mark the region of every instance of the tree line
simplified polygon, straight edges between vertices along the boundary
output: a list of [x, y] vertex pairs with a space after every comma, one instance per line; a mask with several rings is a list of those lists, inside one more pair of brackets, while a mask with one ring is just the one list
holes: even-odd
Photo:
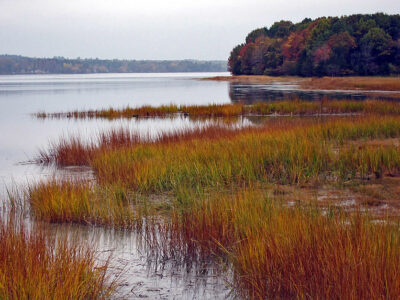
[[71, 74], [94, 73], [147, 73], [180, 72], [225, 72], [227, 69], [226, 61], [211, 61], [189, 60], [175, 60], [171, 61], [165, 60], [120, 60], [82, 59], [68, 59], [63, 57], [45, 58], [34, 58], [12, 55], [0, 55], [0, 74]]
[[259, 28], [249, 33], [244, 43], [237, 46], [232, 50], [228, 62], [228, 70], [235, 75], [245, 74], [250, 75], [270, 75], [274, 76], [283, 75], [312, 76], [383, 75], [393, 75], [400, 74], [400, 15], [389, 15], [382, 13], [362, 14], [338, 17], [322, 17], [314, 20], [307, 18], [300, 22], [295, 24], [290, 21], [284, 21], [276, 22], [270, 27]]

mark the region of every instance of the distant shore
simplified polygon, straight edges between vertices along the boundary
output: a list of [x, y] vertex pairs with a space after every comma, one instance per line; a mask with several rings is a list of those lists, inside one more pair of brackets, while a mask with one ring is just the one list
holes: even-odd
[[[238, 83], [244, 83], [263, 84], [275, 82], [295, 82], [302, 89], [317, 90], [349, 90], [372, 91], [396, 92], [392, 95], [396, 95], [400, 90], [400, 77], [323, 77], [319, 78], [313, 77], [299, 77], [287, 76], [277, 77], [258, 75], [241, 75], [239, 76], [219, 76], [201, 79], [201, 80], [224, 81]], [[400, 98], [400, 94], [396, 96]]]

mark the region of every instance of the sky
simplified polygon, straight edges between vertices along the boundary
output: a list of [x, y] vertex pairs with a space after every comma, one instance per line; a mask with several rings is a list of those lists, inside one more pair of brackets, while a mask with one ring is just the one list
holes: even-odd
[[383, 12], [391, 14], [400, 14], [400, 0], [288, 0], [284, 1], [256, 0], [118, 0], [0, 0], [0, 54], [14, 54], [35, 57], [45, 57], [62, 56], [70, 58], [139, 59], [181, 59], [226, 60], [234, 46], [243, 42], [247, 34], [254, 29], [271, 25], [276, 21], [283, 20], [300, 21], [307, 17], [315, 18], [322, 16], [339, 16], [357, 13], [368, 13]]

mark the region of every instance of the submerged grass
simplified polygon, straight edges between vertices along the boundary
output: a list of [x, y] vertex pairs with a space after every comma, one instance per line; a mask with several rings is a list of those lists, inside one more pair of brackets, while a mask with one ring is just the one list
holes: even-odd
[[9, 217], [5, 218], [0, 216], [0, 299], [106, 299], [110, 297], [116, 288], [115, 283], [109, 281], [107, 274], [108, 263], [98, 265], [95, 261], [95, 251], [86, 247], [69, 242], [65, 239], [56, 239], [49, 237], [43, 229], [37, 225], [26, 226], [19, 218]]

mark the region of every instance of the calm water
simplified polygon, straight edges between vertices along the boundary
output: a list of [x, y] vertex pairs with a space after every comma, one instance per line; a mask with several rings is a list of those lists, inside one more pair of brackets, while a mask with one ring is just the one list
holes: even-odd
[[[131, 106], [173, 104], [189, 104], [228, 103], [232, 101], [253, 101], [282, 99], [290, 96], [311, 99], [317, 99], [327, 94], [334, 96], [331, 92], [309, 92], [299, 91], [295, 83], [276, 83], [265, 85], [231, 84], [225, 82], [203, 81], [192, 79], [228, 74], [200, 73], [186, 73], [182, 74], [111, 74], [0, 76], [0, 197], [5, 197], [5, 187], [19, 186], [54, 175], [54, 170], [27, 163], [37, 155], [39, 149], [47, 148], [51, 141], [57, 141], [61, 136], [78, 135], [89, 138], [101, 130], [112, 127], [129, 126], [133, 131], [154, 133], [199, 125], [186, 119], [140, 119], [109, 121], [96, 119], [88, 120], [37, 120], [30, 115], [40, 111], [53, 112]], [[77, 232], [81, 236], [97, 244], [100, 251], [107, 253], [112, 250], [114, 254], [115, 267], [121, 266], [125, 268], [124, 286], [121, 293], [129, 298], [172, 299], [217, 299], [230, 298], [229, 289], [225, 287], [224, 279], [210, 274], [199, 276], [178, 272], [172, 268], [156, 269], [147, 263], [146, 254], [137, 250], [136, 234], [110, 231], [99, 228], [66, 225], [53, 227], [55, 231]], [[56, 172], [66, 174], [81, 174], [82, 170], [69, 168]], [[358, 98], [363, 97], [355, 93], [347, 93], [350, 97]], [[82, 171], [90, 174], [89, 169]], [[203, 283], [197, 284], [199, 280]]]
[[[103, 120], [37, 120], [30, 115], [40, 111], [51, 112], [131, 106], [171, 104], [201, 104], [230, 102], [228, 83], [194, 80], [190, 79], [224, 74], [192, 74], [147, 74], [63, 75], [0, 76], [0, 197], [4, 200], [6, 187], [19, 186], [54, 175], [55, 170], [25, 163], [37, 155], [39, 148], [47, 148], [51, 141], [56, 141], [62, 136], [78, 134], [89, 138], [101, 130], [112, 127], [129, 126], [133, 131], [153, 133], [200, 125], [187, 119], [168, 119], [158, 120], [152, 119], [107, 121]], [[117, 273], [124, 268], [123, 285], [118, 296], [131, 299], [147, 298], [152, 299], [223, 299], [229, 294], [229, 290], [225, 285], [224, 279], [210, 273], [201, 276], [176, 270], [168, 265], [161, 268], [149, 263], [145, 252], [138, 250], [137, 237], [134, 233], [114, 231], [73, 225], [52, 226], [56, 234], [66, 232], [78, 234], [82, 238], [96, 244], [100, 253], [113, 253], [113, 267]], [[83, 173], [80, 169], [69, 168], [56, 172], [70, 175]], [[87, 169], [82, 171], [90, 174]]]
[[19, 164], [34, 158], [39, 148], [46, 148], [51, 141], [56, 141], [63, 135], [77, 134], [85, 136], [90, 136], [102, 129], [111, 127], [128, 126], [135, 130], [156, 132], [160, 130], [168, 130], [176, 128], [194, 126], [187, 120], [121, 120], [113, 122], [98, 120], [47, 120], [43, 121], [34, 119], [30, 114], [42, 111], [51, 112], [75, 110], [96, 109], [100, 108], [149, 105], [173, 104], [192, 104], [225, 103], [230, 101], [227, 83], [193, 80], [189, 79], [217, 75], [208, 73], [203, 74], [195, 73], [188, 74], [102, 74], [80, 75], [40, 75], [18, 76], [0, 76], [0, 182], [8, 185], [13, 181], [19, 183], [34, 180], [41, 176], [49, 175], [49, 171], [34, 165], [23, 165]]

